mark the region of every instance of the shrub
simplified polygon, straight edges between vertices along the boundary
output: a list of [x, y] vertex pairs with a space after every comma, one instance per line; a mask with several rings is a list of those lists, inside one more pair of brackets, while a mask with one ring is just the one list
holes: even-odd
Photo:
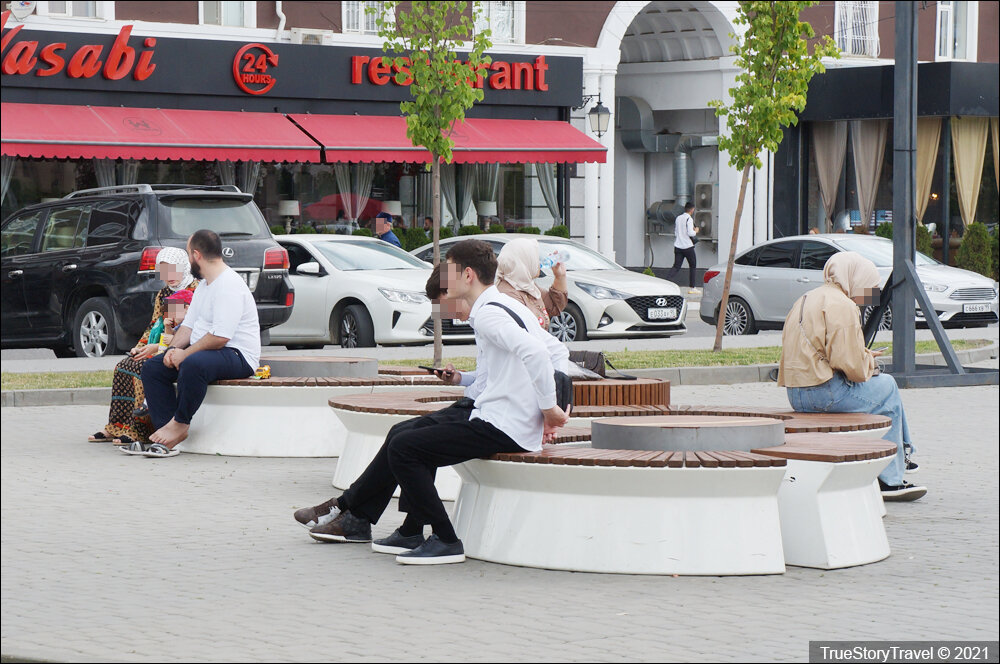
[[1000, 225], [994, 225], [992, 233], [992, 253], [993, 275], [994, 280], [1000, 280], [998, 277], [998, 272], [1000, 272]]
[[531, 226], [527, 226], [525, 227], [521, 227], [514, 232], [525, 234], [529, 234], [540, 235], [541, 231], [539, 228]]
[[458, 235], [461, 236], [481, 234], [484, 232], [476, 225], [468, 225], [466, 226], [462, 226], [459, 228]]
[[654, 272], [651, 268], [647, 266], [643, 271], [642, 273], [647, 276], [654, 277], [656, 276]]
[[445, 239], [450, 238], [454, 236], [454, 234], [450, 227], [444, 226], [440, 228], [439, 239]]
[[570, 232], [568, 226], [564, 224], [555, 225], [544, 233], [544, 235], [561, 237], [569, 239], [570, 237]]
[[973, 223], [967, 227], [962, 237], [962, 241], [956, 255], [956, 263], [958, 267], [972, 271], [991, 278], [993, 277], [993, 252], [992, 241], [985, 226], [980, 223]]
[[916, 250], [919, 252], [928, 256], [932, 256], [933, 252], [932, 237], [928, 229], [923, 225], [918, 225], [916, 229]]
[[428, 235], [420, 228], [408, 228], [401, 232], [400, 239], [404, 250], [409, 252], [428, 243]]
[[497, 223], [493, 223], [489, 225], [488, 232], [491, 233], [506, 233], [506, 228], [501, 224]]
[[315, 228], [307, 225], [303, 225], [298, 228], [294, 233], [301, 234], [316, 234], [317, 232]]
[[892, 240], [893, 236], [893, 227], [892, 222], [885, 222], [876, 226], [875, 235], [877, 236]]
[[270, 226], [270, 229], [273, 235], [280, 235], [285, 234], [285, 227], [280, 224], [275, 224]]
[[367, 228], [361, 228], [353, 230], [352, 235], [359, 236], [374, 237], [373, 231]]

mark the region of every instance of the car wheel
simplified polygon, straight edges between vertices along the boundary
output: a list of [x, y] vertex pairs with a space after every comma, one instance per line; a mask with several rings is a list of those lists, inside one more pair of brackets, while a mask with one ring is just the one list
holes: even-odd
[[285, 348], [290, 351], [301, 350], [313, 350], [322, 349], [326, 344], [286, 344]]
[[86, 300], [79, 308], [74, 318], [73, 333], [73, 345], [77, 357], [102, 357], [117, 350], [116, 340], [117, 336], [114, 313], [110, 302], [107, 298], [99, 297]]
[[565, 309], [556, 316], [550, 317], [549, 331], [561, 342], [582, 341], [587, 340], [587, 331], [585, 319], [577, 306], [569, 302]]
[[753, 314], [748, 304], [740, 298], [736, 297], [732, 297], [727, 301], [723, 333], [728, 336], [747, 335], [755, 334], [758, 332]]
[[[879, 322], [878, 331], [887, 331], [892, 329], [892, 313], [891, 306], [887, 306], [883, 313], [881, 321]], [[866, 306], [863, 313], [863, 323], [866, 325], [875, 309], [875, 306]]]
[[344, 348], [375, 347], [374, 332], [374, 327], [370, 316], [363, 305], [354, 304], [345, 307], [341, 315], [339, 329], [340, 346]]

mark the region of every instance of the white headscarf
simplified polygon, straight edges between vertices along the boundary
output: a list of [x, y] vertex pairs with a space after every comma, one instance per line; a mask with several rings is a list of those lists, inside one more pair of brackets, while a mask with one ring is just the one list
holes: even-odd
[[161, 263], [166, 263], [175, 266], [183, 274], [180, 284], [175, 288], [168, 286], [174, 292], [187, 288], [194, 280], [191, 270], [190, 261], [186, 250], [174, 247], [165, 247], [158, 252], [156, 260], [157, 267]]
[[519, 238], [506, 243], [500, 252], [497, 261], [496, 282], [506, 281], [517, 290], [523, 292], [536, 299], [541, 298], [541, 293], [534, 281], [540, 272], [538, 241], [531, 238]]
[[824, 267], [823, 273], [825, 282], [838, 286], [848, 297], [853, 298], [866, 295], [866, 291], [880, 287], [881, 278], [874, 263], [857, 252], [839, 252], [830, 257]]

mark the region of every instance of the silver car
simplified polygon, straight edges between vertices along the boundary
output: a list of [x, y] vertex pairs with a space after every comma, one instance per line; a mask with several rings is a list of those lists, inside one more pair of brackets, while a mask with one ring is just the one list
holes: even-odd
[[[885, 284], [892, 270], [893, 246], [890, 240], [872, 236], [845, 234], [789, 236], [760, 244], [738, 255], [735, 264], [725, 322], [725, 333], [729, 335], [753, 334], [762, 329], [780, 329], [790, 308], [799, 297], [823, 283], [822, 270], [828, 258], [838, 251], [854, 251], [874, 261]], [[941, 321], [951, 326], [984, 326], [998, 321], [998, 284], [991, 279], [969, 271], [947, 266], [918, 252], [916, 258], [917, 272]], [[726, 271], [726, 264], [718, 264], [706, 271], [700, 313], [701, 320], [716, 325]], [[892, 324], [892, 310], [887, 308], [879, 329], [890, 329]], [[923, 320], [922, 311], [917, 307], [917, 323]]]

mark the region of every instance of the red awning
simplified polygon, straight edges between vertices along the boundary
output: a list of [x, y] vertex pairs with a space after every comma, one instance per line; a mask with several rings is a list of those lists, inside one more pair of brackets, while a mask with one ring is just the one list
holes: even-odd
[[[456, 127], [452, 135], [455, 142], [452, 161], [459, 163], [560, 163], [606, 162], [606, 148], [566, 122], [551, 121], [492, 119], [469, 119]], [[425, 149], [414, 147], [406, 135], [406, 120], [399, 116], [346, 116], [289, 114], [290, 118], [324, 146], [324, 162], [409, 162], [428, 163], [431, 157]]]
[[188, 160], [256, 160], [268, 162], [321, 162], [320, 147], [282, 114], [245, 112], [81, 106], [13, 103], [1, 103], [0, 109], [0, 151], [7, 156], [51, 158], [102, 158]]

